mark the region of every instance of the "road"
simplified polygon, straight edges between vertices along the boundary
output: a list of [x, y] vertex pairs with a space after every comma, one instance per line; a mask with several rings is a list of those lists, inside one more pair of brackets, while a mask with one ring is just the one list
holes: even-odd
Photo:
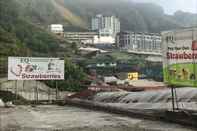
[[0, 130], [5, 131], [3, 130], [32, 131], [42, 131], [55, 130], [78, 131], [195, 131], [195, 129], [190, 129], [179, 125], [153, 121], [132, 118], [120, 116], [118, 115], [95, 111], [73, 107], [67, 106], [42, 105], [42, 106], [33, 107], [29, 106], [18, 106], [14, 108], [0, 108]]

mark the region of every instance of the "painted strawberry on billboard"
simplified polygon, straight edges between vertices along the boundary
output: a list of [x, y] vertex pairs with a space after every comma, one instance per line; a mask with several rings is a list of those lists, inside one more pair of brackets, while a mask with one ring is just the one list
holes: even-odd
[[197, 50], [197, 40], [194, 40], [192, 43], [192, 50]]
[[14, 75], [19, 77], [21, 75], [22, 71], [22, 66], [19, 64], [14, 67], [11, 67], [11, 71], [10, 72]]

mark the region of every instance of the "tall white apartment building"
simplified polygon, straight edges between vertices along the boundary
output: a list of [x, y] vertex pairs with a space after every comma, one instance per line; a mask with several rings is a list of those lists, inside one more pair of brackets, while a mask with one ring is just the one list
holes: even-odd
[[118, 32], [120, 32], [120, 23], [119, 19], [115, 16], [104, 16], [100, 14], [92, 18], [91, 23], [91, 30], [92, 30], [100, 32], [107, 31], [105, 32], [109, 32], [111, 33], [107, 35], [109, 35], [115, 37]]

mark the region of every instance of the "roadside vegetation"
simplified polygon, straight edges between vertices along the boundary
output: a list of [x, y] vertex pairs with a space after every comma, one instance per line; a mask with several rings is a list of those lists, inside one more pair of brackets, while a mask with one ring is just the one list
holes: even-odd
[[86, 83], [87, 79], [87, 77], [82, 68], [74, 64], [67, 59], [65, 59], [65, 71], [64, 76], [65, 74], [65, 80], [63, 81], [60, 80], [60, 81], [46, 81], [46, 84], [51, 87], [55, 88], [56, 84], [56, 82], [58, 82], [58, 88], [63, 91], [79, 91], [87, 87]]

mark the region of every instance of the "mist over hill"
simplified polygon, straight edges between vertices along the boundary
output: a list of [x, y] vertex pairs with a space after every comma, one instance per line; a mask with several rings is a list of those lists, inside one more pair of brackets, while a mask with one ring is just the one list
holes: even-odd
[[178, 11], [174, 13], [173, 18], [174, 19], [178, 22], [184, 26], [196, 26], [197, 24], [197, 14], [180, 11]]
[[159, 32], [165, 30], [173, 29], [188, 26], [192, 26], [197, 24], [197, 15], [195, 14], [188, 13], [182, 12], [178, 12], [173, 15], [169, 15], [165, 14], [163, 9], [162, 7], [155, 4], [149, 3], [135, 3], [129, 0], [64, 0], [65, 4], [65, 8], [69, 9], [72, 12], [76, 15], [80, 16], [86, 23], [90, 24], [91, 17], [97, 15], [95, 14], [111, 15], [115, 15], [120, 18], [121, 24], [121, 30], [130, 30], [138, 32]]
[[70, 31], [75, 30], [82, 30], [90, 28], [91, 18], [97, 14], [110, 15], [116, 15], [120, 19], [121, 25], [121, 30], [129, 30], [137, 32], [159, 32], [165, 30], [175, 29], [180, 27], [193, 26], [197, 25], [197, 14], [194, 14], [181, 11], [177, 11], [174, 15], [169, 15], [165, 14], [163, 8], [158, 5], [150, 3], [136, 3], [129, 0], [13, 0], [18, 4], [18, 8], [20, 15], [25, 19], [31, 22], [40, 26], [44, 26], [45, 28], [49, 25], [53, 23], [59, 23], [64, 25], [66, 30]]
[[18, 3], [20, 10], [20, 15], [21, 15], [34, 23], [42, 25], [49, 25], [55, 23], [59, 23], [64, 25], [65, 26], [72, 26], [82, 28], [86, 27], [86, 23], [83, 22], [79, 16], [75, 15], [70, 11], [66, 8], [64, 8], [64, 0], [14, 0]]

